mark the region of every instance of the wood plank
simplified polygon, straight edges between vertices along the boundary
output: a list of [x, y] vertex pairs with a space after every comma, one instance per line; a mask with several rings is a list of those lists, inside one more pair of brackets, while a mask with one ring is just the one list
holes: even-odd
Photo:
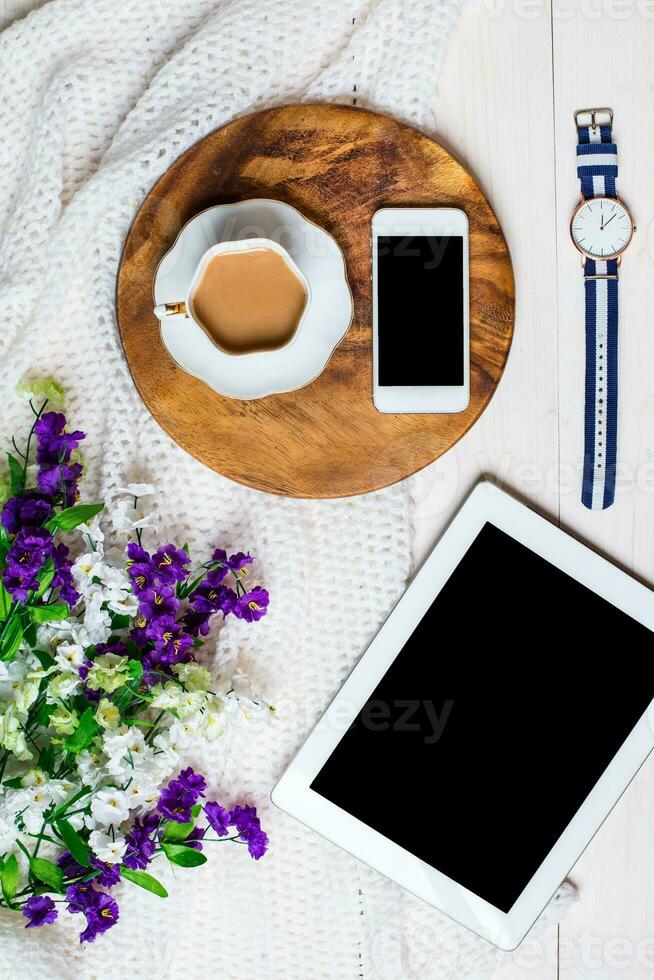
[[[654, 132], [644, 116], [654, 83], [654, 14], [635, 4], [592, 5], [593, 17], [574, 7], [572, 17], [554, 19], [554, 44], [558, 217], [559, 344], [561, 388], [561, 461], [567, 476], [561, 488], [561, 523], [650, 584], [654, 581], [654, 531], [652, 434], [654, 426], [651, 368], [654, 358], [654, 333], [652, 329], [652, 255], [648, 235], [654, 201], [650, 162], [654, 157]], [[583, 440], [584, 300], [579, 256], [569, 242], [568, 219], [579, 194], [575, 171], [575, 139], [573, 109], [604, 104], [615, 109], [614, 133], [619, 155], [618, 191], [633, 211], [639, 231], [624, 258], [620, 272], [618, 487], [615, 505], [605, 512], [589, 512], [579, 501]], [[580, 887], [581, 900], [561, 927], [561, 977], [577, 980], [601, 976], [603, 980], [628, 976], [630, 980], [651, 977], [654, 966], [654, 853], [651, 830], [654, 813], [654, 762], [650, 759], [578, 863], [572, 875]]]
[[[477, 177], [496, 211], [510, 248], [517, 282], [515, 338], [505, 374], [486, 413], [458, 445], [412, 480], [416, 503], [415, 558], [421, 560], [475, 481], [483, 474], [496, 475], [505, 486], [554, 518], [558, 517], [558, 481], [557, 360], [554, 172], [550, 11], [535, 19], [522, 18], [516, 5], [496, 5], [502, 12], [495, 17], [488, 3], [467, 6], [452, 35], [433, 107], [435, 132]], [[557, 929], [554, 925], [536, 940], [523, 945], [508, 964], [497, 968], [493, 980], [555, 980], [557, 973]]]

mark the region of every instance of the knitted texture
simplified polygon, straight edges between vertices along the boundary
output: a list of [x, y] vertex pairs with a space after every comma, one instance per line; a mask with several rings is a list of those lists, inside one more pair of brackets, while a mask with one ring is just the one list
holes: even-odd
[[[280, 499], [245, 489], [208, 470], [172, 443], [144, 409], [132, 384], [117, 335], [114, 311], [115, 278], [123, 241], [137, 208], [152, 184], [187, 146], [236, 116], [266, 106], [304, 100], [330, 100], [369, 105], [429, 129], [429, 105], [448, 33], [462, 0], [52, 0], [0, 34], [2, 140], [0, 144], [0, 333], [2, 438], [24, 423], [13, 385], [23, 373], [55, 375], [68, 389], [70, 421], [87, 432], [85, 499], [108, 498], [128, 481], [147, 480], [159, 485], [159, 531], [166, 540], [188, 541], [196, 556], [216, 547], [249, 548], [258, 558], [254, 576], [272, 592], [271, 614], [254, 628], [232, 621], [221, 632], [217, 667], [239, 663], [278, 709], [271, 722], [260, 716], [231, 730], [216, 746], [189, 760], [205, 771], [219, 800], [255, 802], [272, 841], [270, 853], [257, 865], [236, 845], [215, 846], [202, 870], [170, 872], [157, 867], [172, 896], [164, 902], [132, 886], [120, 889], [121, 920], [111, 933], [87, 949], [76, 944], [77, 918], [63, 915], [57, 926], [25, 932], [21, 920], [2, 915], [0, 978], [27, 976], [52, 980], [187, 977], [353, 980], [359, 977], [481, 977], [495, 962], [495, 952], [335, 847], [270, 807], [269, 790], [402, 591], [410, 569], [410, 501], [406, 485], [352, 500], [313, 502]], [[21, 13], [26, 0], [13, 0]]]

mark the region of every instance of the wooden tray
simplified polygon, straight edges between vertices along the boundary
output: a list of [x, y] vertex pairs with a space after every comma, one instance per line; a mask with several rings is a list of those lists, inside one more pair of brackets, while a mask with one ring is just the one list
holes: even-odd
[[[416, 130], [393, 119], [353, 107], [310, 104], [263, 111], [239, 119], [210, 134], [184, 153], [154, 185], [138, 212], [126, 240], [117, 278], [117, 321], [126, 356], [138, 392], [158, 422], [180, 446], [221, 474], [260, 490], [296, 497], [341, 497], [375, 490], [407, 477], [447, 451], [479, 417], [494, 392], [505, 365], [513, 334], [514, 286], [510, 256], [495, 215], [474, 179], [444, 148]], [[323, 372], [314, 382], [300, 390], [251, 401], [239, 401], [220, 396], [178, 367], [165, 350], [153, 311], [152, 282], [157, 264], [187, 220], [210, 205], [258, 197], [274, 198], [291, 204], [333, 234], [343, 250], [354, 299], [354, 322]], [[381, 206], [455, 206], [465, 210], [470, 220], [471, 394], [469, 409], [457, 415], [383, 415], [372, 404], [370, 244], [370, 216]]]

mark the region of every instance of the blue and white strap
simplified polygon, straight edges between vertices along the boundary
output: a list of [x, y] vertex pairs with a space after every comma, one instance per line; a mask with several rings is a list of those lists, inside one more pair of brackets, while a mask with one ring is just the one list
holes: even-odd
[[[586, 318], [585, 417], [582, 502], [588, 509], [599, 510], [609, 508], [614, 503], [616, 476], [618, 378], [618, 259], [596, 260], [586, 258], [584, 267]], [[584, 198], [616, 196], [617, 148], [612, 139], [611, 124], [595, 125], [595, 115], [592, 111], [590, 125], [578, 127], [577, 170]]]

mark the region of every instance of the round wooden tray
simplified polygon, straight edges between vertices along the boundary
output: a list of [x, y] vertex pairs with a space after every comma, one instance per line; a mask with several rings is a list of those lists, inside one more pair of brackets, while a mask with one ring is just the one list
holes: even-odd
[[[513, 334], [514, 284], [510, 256], [495, 215], [474, 179], [446, 150], [420, 132], [389, 117], [346, 106], [308, 104], [263, 111], [239, 119], [210, 134], [184, 153], [154, 185], [138, 212], [126, 240], [117, 278], [117, 322], [128, 363], [140, 396], [161, 426], [187, 451], [223, 475], [260, 490], [297, 497], [341, 497], [375, 490], [405, 478], [441, 455], [459, 439], [482, 413], [497, 385], [505, 365]], [[187, 220], [210, 205], [260, 197], [277, 199], [291, 204], [334, 236], [344, 252], [354, 303], [354, 321], [321, 376], [300, 390], [249, 401], [236, 401], [217, 394], [176, 365], [165, 350], [153, 308], [152, 282], [157, 265]], [[387, 415], [377, 412], [372, 403], [370, 244], [370, 223], [373, 212], [383, 206], [452, 206], [464, 209], [470, 221], [471, 393], [469, 409], [456, 415]]]

